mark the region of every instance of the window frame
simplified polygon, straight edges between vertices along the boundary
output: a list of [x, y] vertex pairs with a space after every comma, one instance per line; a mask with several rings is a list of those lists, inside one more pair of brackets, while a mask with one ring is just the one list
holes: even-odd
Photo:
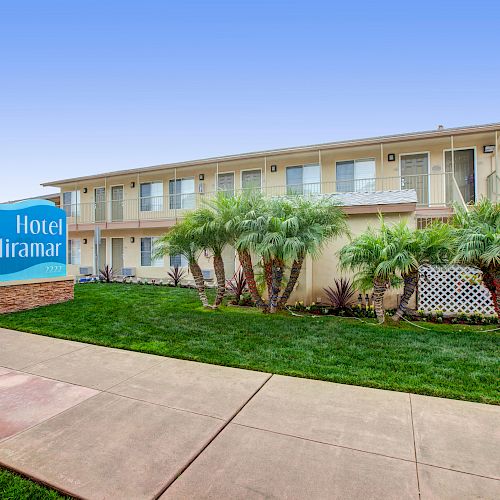
[[[156, 180], [152, 181], [140, 182], [139, 187], [139, 208], [140, 212], [159, 212], [163, 211], [164, 205], [164, 182], [161, 180]], [[147, 185], [151, 186], [151, 194], [153, 191], [152, 186], [156, 184], [161, 186], [161, 195], [157, 195], [143, 196], [142, 191], [143, 186]]]
[[[140, 267], [152, 267], [156, 268], [160, 267], [164, 267], [164, 258], [162, 257], [155, 259], [153, 257], [153, 253], [155, 242], [161, 237], [157, 236], [144, 236], [140, 238]], [[150, 241], [149, 258], [149, 264], [143, 264], [143, 254], [147, 255], [146, 251], [142, 249], [143, 241], [147, 239], [151, 240]]]
[[[377, 162], [376, 157], [364, 157], [362, 158], [348, 159], [335, 161], [335, 178], [336, 192], [342, 193], [371, 192], [376, 192], [376, 176]], [[354, 190], [343, 191], [339, 190], [339, 182], [337, 178], [338, 165], [343, 163], [353, 163], [353, 175], [352, 179], [348, 179], [341, 181], [346, 183], [351, 182]], [[356, 178], [356, 163], [367, 162], [372, 160], [373, 164], [373, 177], [364, 178]], [[369, 180], [373, 180], [373, 189], [366, 191], [357, 188], [357, 182], [364, 181], [364, 186]]]

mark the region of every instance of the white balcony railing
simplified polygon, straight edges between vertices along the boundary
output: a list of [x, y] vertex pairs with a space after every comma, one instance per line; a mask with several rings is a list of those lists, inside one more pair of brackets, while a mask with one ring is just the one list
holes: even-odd
[[[261, 191], [267, 196], [291, 196], [384, 191], [414, 189], [417, 194], [417, 206], [422, 207], [451, 206], [457, 203], [464, 206], [463, 198], [452, 173], [433, 174], [374, 178], [280, 186], [261, 187]], [[107, 201], [64, 206], [69, 218], [68, 222], [77, 224], [88, 223], [133, 221], [142, 220], [149, 220], [176, 219], [183, 216], [186, 212], [203, 206], [205, 201], [209, 200], [215, 196], [215, 191], [205, 193], [189, 193], [161, 196]], [[241, 190], [225, 191], [229, 195], [240, 192]]]

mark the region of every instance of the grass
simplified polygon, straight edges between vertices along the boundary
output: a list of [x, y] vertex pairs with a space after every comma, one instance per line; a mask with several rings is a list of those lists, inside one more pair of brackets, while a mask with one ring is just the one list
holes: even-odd
[[47, 488], [20, 476], [12, 472], [0, 468], [0, 498], [3, 500], [59, 500], [69, 497], [64, 497], [55, 491]]
[[287, 313], [270, 316], [253, 309], [224, 307], [219, 310], [204, 310], [199, 303], [196, 291], [188, 289], [118, 284], [87, 284], [75, 286], [75, 301], [32, 310], [0, 316], [0, 326], [62, 338], [174, 357], [308, 378], [494, 404], [500, 404], [498, 381], [500, 363], [499, 332], [488, 332], [493, 326], [479, 327], [423, 324], [432, 331], [419, 329], [405, 323], [398, 326], [382, 326], [336, 317], [295, 317]]

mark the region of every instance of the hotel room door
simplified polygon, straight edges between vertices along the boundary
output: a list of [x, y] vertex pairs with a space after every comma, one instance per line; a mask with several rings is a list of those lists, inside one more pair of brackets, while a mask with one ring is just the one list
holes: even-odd
[[429, 205], [429, 157], [428, 153], [419, 153], [417, 154], [409, 154], [401, 155], [401, 161], [400, 165], [401, 171], [401, 189], [414, 189], [417, 194], [418, 205]]
[[123, 264], [123, 238], [112, 238], [111, 245], [112, 243], [112, 260], [111, 264], [113, 269], [114, 274], [122, 274]]
[[113, 186], [111, 189], [111, 221], [123, 221], [123, 186]]

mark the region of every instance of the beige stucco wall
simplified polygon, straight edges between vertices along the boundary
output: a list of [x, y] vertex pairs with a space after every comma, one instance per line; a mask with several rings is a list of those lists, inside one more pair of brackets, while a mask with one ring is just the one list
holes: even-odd
[[[305, 263], [296, 289], [292, 295], [290, 302], [301, 301], [308, 303], [327, 300], [323, 288], [333, 285], [334, 279], [343, 276], [350, 276], [349, 273], [341, 272], [338, 266], [338, 251], [348, 242], [348, 238], [344, 237], [330, 242], [319, 257], [313, 260], [308, 258]], [[141, 237], [159, 236], [164, 233], [164, 229], [103, 230], [101, 236], [106, 239], [106, 247], [107, 251], [106, 264], [113, 266], [111, 251], [111, 238], [123, 238], [123, 261], [125, 267], [136, 267], [137, 277], [144, 278], [165, 279], [170, 268], [168, 256], [164, 258], [164, 265], [160, 267], [149, 267], [141, 266], [140, 255]], [[94, 256], [93, 233], [89, 232], [71, 232], [69, 238], [81, 240], [81, 266], [93, 266]], [[357, 236], [369, 227], [377, 227], [379, 223], [378, 214], [349, 215], [348, 221], [352, 237]], [[385, 215], [385, 219], [389, 224], [404, 219], [410, 226], [414, 227], [415, 223], [414, 213], [391, 213]], [[200, 268], [213, 270], [212, 257], [201, 254], [199, 261]], [[390, 290], [387, 295], [386, 303], [388, 307], [394, 307], [397, 302], [397, 296], [400, 291], [394, 291]], [[226, 260], [228, 271], [231, 266], [231, 259], [234, 263], [235, 270], [238, 270], [239, 264], [236, 256], [229, 250], [226, 254]], [[69, 265], [68, 273], [78, 275], [80, 266]], [[87, 244], [83, 243], [83, 238], [87, 238]], [[188, 273], [187, 278], [192, 278]], [[133, 236], [134, 242], [130, 241]], [[120, 272], [115, 268], [116, 273]]]

